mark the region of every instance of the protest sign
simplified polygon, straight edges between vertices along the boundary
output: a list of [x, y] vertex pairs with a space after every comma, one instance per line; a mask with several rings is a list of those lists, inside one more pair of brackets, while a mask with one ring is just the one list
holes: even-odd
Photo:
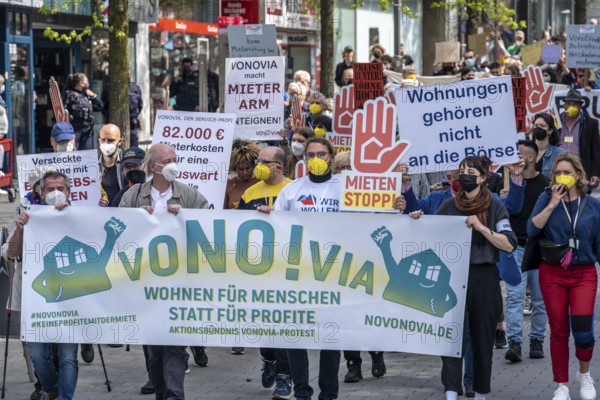
[[356, 110], [354, 92], [354, 85], [349, 85], [341, 88], [334, 96], [334, 106], [332, 116], [332, 128], [333, 132], [339, 135], [352, 135], [352, 124], [354, 111]]
[[[593, 118], [600, 121], [600, 90], [586, 91], [582, 89], [578, 92], [582, 95], [583, 104], [581, 109], [590, 116], [589, 117]], [[568, 90], [563, 90], [561, 91], [554, 91], [553, 98], [553, 106], [557, 109], [557, 113], [564, 112], [564, 100], [567, 95]]]
[[526, 77], [512, 77], [514, 107], [515, 111], [516, 130], [518, 133], [522, 133], [526, 131], [526, 107], [525, 103], [527, 94], [526, 87]]
[[352, 144], [352, 136], [340, 134], [337, 134], [333, 132], [327, 132], [326, 135], [327, 140], [333, 145], [335, 153], [336, 154], [343, 151], [350, 151]]
[[567, 28], [566, 55], [566, 65], [570, 68], [597, 68], [600, 64], [600, 27], [593, 25], [569, 25]]
[[532, 44], [521, 47], [521, 58], [523, 66], [524, 67], [537, 64], [541, 57], [543, 47], [545, 46], [546, 42], [542, 40], [539, 41]]
[[543, 62], [550, 63], [558, 63], [562, 55], [562, 51], [563, 49], [562, 45], [545, 45], [542, 50], [541, 58]]
[[484, 55], [488, 53], [487, 49], [486, 40], [487, 36], [486, 33], [478, 33], [480, 34], [468, 35], [468, 48], [476, 54], [480, 55]]
[[227, 26], [228, 34], [229, 55], [231, 58], [254, 57], [273, 57], [278, 55], [276, 40], [276, 32], [275, 25], [265, 25], [259, 24], [257, 25], [231, 25]]
[[346, 211], [362, 211], [399, 213], [392, 207], [397, 196], [401, 194], [402, 174], [391, 172], [383, 174], [364, 174], [352, 171], [343, 170], [342, 175], [344, 188], [342, 193], [341, 204], [341, 210]]
[[153, 136], [153, 144], [160, 143], [165, 143], [170, 145], [175, 149], [179, 171], [176, 179], [197, 189], [208, 201], [211, 208], [222, 209], [229, 168], [229, 164], [235, 126], [235, 116], [231, 114], [217, 113], [206, 113], [158, 110], [155, 122]]
[[284, 102], [283, 98], [285, 63], [283, 57], [256, 57], [254, 58], [227, 58], [226, 65], [225, 111], [236, 115], [235, 137], [254, 140], [282, 140], [278, 131], [284, 127], [283, 112]]
[[22, 198], [34, 189], [28, 183], [29, 174], [37, 167], [44, 168], [44, 172], [47, 172], [47, 168], [53, 167], [70, 177], [71, 191], [69, 199], [74, 205], [80, 206], [97, 207], [101, 196], [101, 191], [100, 187], [101, 179], [101, 174], [99, 166], [98, 154], [96, 150], [83, 150], [71, 152], [17, 155], [16, 160], [18, 174], [19, 192]]
[[447, 63], [460, 62], [460, 42], [439, 42], [435, 44], [435, 63]]
[[527, 92], [526, 103], [527, 115], [525, 132], [530, 132], [532, 128], [534, 120], [534, 116], [539, 113], [548, 113], [553, 117], [557, 130], [562, 126], [559, 116], [557, 107], [552, 100], [555, 87], [544, 82], [543, 78], [542, 67], [529, 66], [524, 70], [524, 74], [526, 81], [526, 88]]
[[384, 94], [383, 75], [383, 67], [382, 63], [376, 62], [371, 63], [354, 63], [353, 66], [354, 76], [353, 80], [355, 100], [355, 109], [361, 108], [366, 101], [370, 99], [374, 99]]
[[512, 92], [512, 83], [509, 75], [481, 80], [465, 81], [432, 87], [400, 88], [396, 90], [399, 132], [401, 138], [409, 141], [411, 146], [403, 160], [409, 164], [409, 173], [419, 172], [424, 173], [456, 168], [461, 159], [467, 156], [487, 156], [497, 164], [506, 164], [518, 161], [514, 106]]
[[38, 206], [32, 208], [24, 239], [23, 266], [22, 340], [35, 342], [108, 343], [171, 345], [269, 347], [280, 348], [397, 351], [453, 356], [460, 356], [465, 299], [472, 232], [464, 224], [464, 217], [446, 217], [424, 216], [417, 222], [407, 217], [368, 214], [277, 212], [266, 215], [253, 211], [182, 209], [177, 216], [158, 211], [151, 215], [142, 209], [100, 208], [93, 213], [72, 206], [60, 212], [50, 207]]

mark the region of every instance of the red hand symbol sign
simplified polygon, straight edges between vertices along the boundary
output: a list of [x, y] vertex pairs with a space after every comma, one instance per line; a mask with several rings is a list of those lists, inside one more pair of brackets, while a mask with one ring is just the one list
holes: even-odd
[[525, 71], [527, 96], [526, 105], [529, 113], [534, 114], [547, 110], [550, 106], [553, 92], [553, 87], [550, 85], [546, 85], [543, 79], [542, 70], [540, 67], [529, 66]]
[[332, 127], [333, 132], [340, 134], [352, 135], [352, 123], [355, 107], [354, 86], [352, 85], [341, 87], [341, 91], [334, 96], [334, 105]]
[[292, 126], [291, 128], [292, 132], [305, 126], [305, 117], [300, 100], [299, 96], [293, 95], [290, 101], [291, 106], [292, 122]]
[[393, 89], [388, 89], [385, 93], [385, 97], [387, 100], [389, 104], [396, 106], [396, 99], [395, 92], [395, 88], [391, 88]]
[[352, 153], [352, 170], [364, 173], [383, 173], [391, 171], [406, 152], [410, 146], [410, 142], [395, 139], [396, 135], [396, 111], [395, 106], [388, 104], [385, 98], [379, 97], [374, 100], [368, 100], [364, 105], [364, 109], [355, 111]]

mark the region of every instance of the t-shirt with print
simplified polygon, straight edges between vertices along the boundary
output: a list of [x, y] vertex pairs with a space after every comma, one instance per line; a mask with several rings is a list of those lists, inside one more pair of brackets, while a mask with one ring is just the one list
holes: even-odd
[[276, 211], [293, 211], [316, 212], [338, 212], [340, 207], [340, 196], [342, 188], [342, 180], [340, 175], [330, 175], [323, 177], [314, 177], [310, 175], [294, 180], [283, 188], [274, 204], [273, 209]]
[[267, 184], [263, 180], [257, 183], [247, 189], [242, 196], [238, 205], [238, 209], [254, 210], [261, 205], [266, 205], [273, 206], [277, 198], [283, 187], [292, 181], [288, 178], [285, 178], [282, 182], [272, 185]]

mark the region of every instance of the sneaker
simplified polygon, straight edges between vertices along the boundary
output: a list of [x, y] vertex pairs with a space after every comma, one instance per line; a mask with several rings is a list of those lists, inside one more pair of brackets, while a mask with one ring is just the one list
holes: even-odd
[[243, 355], [244, 353], [244, 347], [232, 347], [231, 352], [231, 354], [238, 355]]
[[522, 361], [521, 352], [521, 344], [516, 342], [510, 342], [509, 347], [505, 354], [505, 359], [510, 361], [514, 363], [514, 362], [518, 362]]
[[148, 380], [145, 385], [141, 387], [141, 394], [154, 394], [155, 392], [155, 390], [153, 384], [151, 380]]
[[190, 347], [191, 350], [193, 355], [195, 364], [200, 367], [206, 367], [208, 363], [208, 358], [204, 347]]
[[553, 396], [552, 400], [571, 400], [569, 393], [569, 389], [568, 386], [564, 385], [565, 384], [560, 383], [557, 389], [554, 393], [554, 398]]
[[465, 385], [465, 397], [469, 398], [473, 398], [475, 397], [475, 393], [472, 385]]
[[30, 396], [30, 400], [40, 400], [42, 397], [43, 393], [41, 389], [36, 389]]
[[508, 344], [505, 330], [501, 329], [496, 329], [495, 348], [498, 349], [507, 348]]
[[95, 353], [94, 349], [92, 344], [81, 344], [81, 356], [84, 362], [88, 363], [89, 364], [93, 362]]
[[532, 313], [532, 309], [533, 307], [530, 294], [527, 294], [525, 298], [524, 306], [523, 311], [523, 315], [528, 316], [530, 316]]
[[383, 353], [384, 352], [377, 352], [372, 354], [371, 359], [372, 357], [372, 368], [371, 372], [373, 377], [378, 378], [383, 377], [386, 373], [386, 366], [384, 362]]
[[344, 382], [349, 383], [354, 383], [359, 382], [362, 378], [363, 380], [361, 369], [361, 365], [355, 361], [351, 360], [350, 359], [347, 363], [348, 367], [348, 371], [344, 378]]
[[544, 358], [543, 345], [541, 341], [534, 339], [533, 338], [530, 342], [530, 347], [529, 358], [534, 359], [539, 359]]
[[275, 390], [273, 392], [272, 399], [290, 399], [292, 396], [292, 380], [290, 376], [285, 374], [277, 374]]
[[580, 384], [580, 389], [579, 393], [582, 400], [596, 400], [596, 391], [594, 385], [594, 381], [589, 372], [585, 373], [582, 373], [578, 371], [576, 375], [576, 379]]
[[276, 371], [276, 360], [270, 360], [263, 358], [262, 379], [262, 384], [264, 388], [268, 388], [272, 387], [275, 383], [276, 377], [277, 376]]

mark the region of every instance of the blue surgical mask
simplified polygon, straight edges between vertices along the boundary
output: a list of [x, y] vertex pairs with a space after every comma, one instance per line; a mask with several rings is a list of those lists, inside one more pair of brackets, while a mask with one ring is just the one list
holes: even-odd
[[465, 66], [468, 68], [472, 68], [474, 65], [474, 60], [472, 59], [466, 59], [465, 62]]

